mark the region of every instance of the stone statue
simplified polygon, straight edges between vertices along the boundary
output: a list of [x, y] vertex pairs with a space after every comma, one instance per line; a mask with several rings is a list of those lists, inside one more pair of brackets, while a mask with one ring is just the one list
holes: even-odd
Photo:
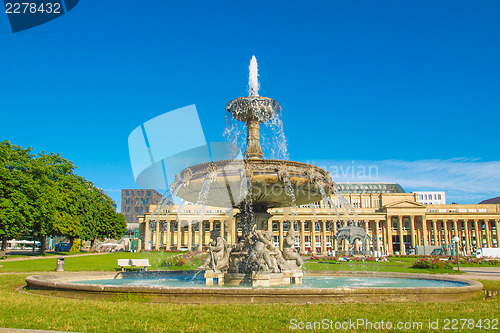
[[259, 271], [266, 270], [263, 264], [267, 265], [268, 271], [275, 272], [279, 272], [276, 259], [271, 256], [271, 253], [274, 253], [276, 249], [272, 243], [273, 236], [272, 232], [260, 230], [255, 230], [254, 233], [255, 238], [254, 249], [257, 258], [256, 259]]
[[212, 240], [209, 245], [209, 253], [203, 264], [200, 268], [207, 270], [219, 271], [227, 269], [229, 265], [229, 253], [231, 249], [228, 247], [226, 241], [220, 236], [220, 232], [217, 230], [211, 230], [211, 238]]
[[297, 267], [301, 267], [303, 263], [302, 259], [297, 251], [294, 247], [296, 234], [295, 230], [292, 228], [290, 228], [284, 240], [283, 249], [283, 255], [284, 259], [289, 260], [295, 260]]

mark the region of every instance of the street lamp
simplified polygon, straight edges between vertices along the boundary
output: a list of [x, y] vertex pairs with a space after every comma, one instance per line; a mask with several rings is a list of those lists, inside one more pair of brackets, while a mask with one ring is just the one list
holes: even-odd
[[459, 246], [460, 238], [458, 236], [454, 236], [452, 240], [456, 245], [456, 249], [457, 263], [457, 270], [460, 271], [459, 260]]

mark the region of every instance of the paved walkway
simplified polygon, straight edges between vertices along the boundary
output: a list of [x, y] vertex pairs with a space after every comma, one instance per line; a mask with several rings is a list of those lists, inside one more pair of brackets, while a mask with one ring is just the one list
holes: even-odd
[[0, 328], [0, 332], [4, 333], [8, 332], [17, 333], [25, 332], [36, 333], [50, 333], [54, 332], [61, 333], [71, 333], [69, 332], [55, 331], [43, 330], [39, 330], [21, 329], [4, 328]]
[[467, 279], [472, 279], [491, 280], [500, 281], [500, 267], [461, 267], [460, 270], [467, 273], [458, 276], [456, 277]]
[[17, 261], [33, 260], [40, 259], [45, 259], [61, 257], [67, 258], [72, 257], [88, 256], [95, 255], [99, 255], [108, 254], [112, 252], [102, 252], [100, 253], [90, 253], [71, 255], [56, 255], [36, 256], [31, 256], [23, 257], [9, 258], [7, 255], [7, 259], [0, 260], [0, 262]]

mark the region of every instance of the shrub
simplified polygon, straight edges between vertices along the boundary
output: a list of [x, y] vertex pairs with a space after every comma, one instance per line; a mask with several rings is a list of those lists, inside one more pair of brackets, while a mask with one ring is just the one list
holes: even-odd
[[195, 268], [199, 267], [203, 263], [206, 253], [201, 253], [197, 251], [189, 252], [182, 254], [176, 255], [163, 259], [162, 266], [169, 268], [174, 266], [178, 267]]
[[448, 262], [446, 261], [440, 260], [437, 258], [429, 259], [431, 258], [422, 258], [424, 259], [419, 259], [414, 262], [412, 266], [413, 268], [426, 269], [452, 269], [453, 266]]

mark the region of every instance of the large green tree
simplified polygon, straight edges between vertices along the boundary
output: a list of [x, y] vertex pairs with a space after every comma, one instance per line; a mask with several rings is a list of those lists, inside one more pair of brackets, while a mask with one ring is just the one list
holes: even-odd
[[31, 203], [27, 194], [30, 191], [32, 182], [27, 172], [30, 166], [31, 160], [31, 150], [15, 146], [6, 141], [0, 143], [0, 237], [2, 250], [6, 250], [7, 240], [19, 237], [24, 232], [29, 228], [29, 221], [26, 217], [32, 213]]
[[6, 240], [19, 237], [23, 233], [30, 233], [41, 241], [41, 253], [45, 255], [46, 247], [46, 237], [50, 235], [58, 235], [68, 237], [72, 243], [75, 238], [80, 238], [92, 241], [92, 248], [96, 239], [111, 238], [121, 238], [126, 230], [126, 224], [124, 218], [121, 214], [116, 213], [116, 205], [104, 192], [96, 187], [90, 182], [74, 173], [75, 167], [72, 162], [65, 159], [60, 154], [46, 153], [33, 154], [30, 149], [24, 149], [6, 142], [0, 142], [0, 238], [4, 249], [6, 245]]
[[92, 183], [88, 182], [84, 200], [82, 200], [82, 204], [79, 216], [82, 224], [82, 237], [84, 240], [91, 241], [91, 251], [93, 251], [95, 242], [98, 239], [111, 238], [118, 239], [122, 237], [126, 230], [126, 225], [125, 218], [120, 214], [116, 212], [116, 206], [112, 199], [107, 196], [102, 190], [95, 187]]

